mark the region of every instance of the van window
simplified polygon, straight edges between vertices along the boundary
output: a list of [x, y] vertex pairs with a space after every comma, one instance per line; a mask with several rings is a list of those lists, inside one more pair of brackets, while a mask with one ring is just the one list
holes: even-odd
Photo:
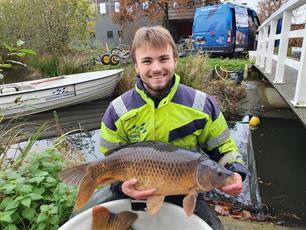
[[226, 29], [226, 15], [221, 13], [222, 14], [211, 14], [199, 15], [195, 20], [194, 26], [195, 24], [195, 32], [200, 32], [219, 31], [225, 31]]
[[235, 13], [236, 25], [239, 27], [248, 27], [248, 15], [247, 10], [246, 8], [236, 7], [235, 8]]

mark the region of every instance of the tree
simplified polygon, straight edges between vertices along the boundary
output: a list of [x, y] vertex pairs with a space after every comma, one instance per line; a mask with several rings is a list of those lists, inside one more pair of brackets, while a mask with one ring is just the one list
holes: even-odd
[[158, 20], [162, 20], [165, 27], [169, 29], [169, 16], [168, 14], [169, 8], [175, 6], [175, 10], [179, 11], [179, 10], [190, 6], [190, 4], [194, 3], [211, 4], [215, 4], [220, 3], [220, 0], [204, 0], [200, 1], [180, 0], [162, 0], [158, 1], [154, 0], [140, 0], [136, 1], [128, 0], [120, 0], [120, 12], [116, 12], [112, 13], [112, 17], [114, 22], [122, 25], [130, 23], [136, 21], [138, 17], [147, 17], [150, 21]]
[[25, 40], [31, 48], [41, 52], [63, 53], [68, 47], [71, 42], [76, 39], [80, 41], [87, 42], [90, 33], [92, 29], [90, 25], [91, 18], [95, 16], [96, 5], [90, 0], [7, 0], [1, 0], [0, 9], [0, 40], [9, 44], [11, 41], [15, 41], [19, 39]]
[[258, 3], [258, 15], [260, 22], [262, 22], [266, 20], [268, 18], [284, 4], [287, 0], [260, 0]]

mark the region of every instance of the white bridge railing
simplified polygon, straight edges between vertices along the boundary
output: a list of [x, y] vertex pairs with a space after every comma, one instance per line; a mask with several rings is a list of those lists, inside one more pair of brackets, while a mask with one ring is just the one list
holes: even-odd
[[[274, 13], [265, 21], [262, 24], [259, 28], [257, 52], [256, 53], [256, 66], [264, 69], [265, 73], [271, 73], [272, 69], [272, 59], [276, 61], [276, 69], [274, 83], [284, 83], [284, 79], [285, 65], [298, 70], [297, 80], [296, 84], [294, 97], [290, 102], [296, 107], [306, 107], [306, 24], [304, 29], [291, 31], [292, 11], [306, 4], [306, 0], [290, 0]], [[303, 40], [302, 50], [301, 54], [300, 61], [294, 60], [287, 57], [288, 45], [289, 38], [300, 38], [301, 36]], [[274, 55], [274, 46], [275, 40], [280, 40], [278, 55]], [[280, 34], [276, 34], [277, 22], [282, 17], [282, 27]]]

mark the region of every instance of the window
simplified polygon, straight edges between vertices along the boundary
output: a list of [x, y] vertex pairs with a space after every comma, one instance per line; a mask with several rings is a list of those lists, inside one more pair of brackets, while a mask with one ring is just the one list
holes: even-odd
[[149, 3], [150, 2], [146, 1], [142, 3], [142, 6], [143, 10], [150, 8], [149, 7]]
[[250, 26], [248, 24], [248, 15], [247, 10], [246, 8], [238, 7], [236, 5], [235, 10], [235, 15], [236, 23], [237, 27], [246, 27]]
[[132, 13], [133, 11], [133, 6], [129, 6], [128, 8], [127, 6], [127, 11], [128, 13]]
[[113, 37], [113, 31], [107, 31], [107, 37], [108, 39], [112, 39]]
[[119, 13], [120, 11], [120, 2], [115, 2], [115, 9], [114, 9], [116, 13]]
[[100, 15], [106, 14], [106, 3], [101, 3], [99, 4], [100, 8]]
[[123, 37], [123, 31], [122, 30], [118, 30], [118, 37], [121, 38]]

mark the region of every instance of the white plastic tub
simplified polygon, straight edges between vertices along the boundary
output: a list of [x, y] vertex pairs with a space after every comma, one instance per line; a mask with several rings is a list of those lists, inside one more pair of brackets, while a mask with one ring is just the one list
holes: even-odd
[[[164, 203], [158, 213], [154, 215], [150, 215], [147, 211], [132, 211], [138, 215], [138, 217], [132, 225], [133, 229], [138, 230], [156, 230], [160, 229], [171, 230], [171, 229], [176, 230], [182, 229], [194, 230], [198, 229], [205, 230], [213, 230], [207, 223], [197, 216], [193, 214], [192, 216], [188, 217], [187, 216], [182, 208], [170, 203], [164, 202]], [[58, 229], [60, 230], [91, 230], [92, 224], [92, 209], [89, 209], [76, 216], [71, 219]], [[120, 200], [117, 200], [101, 204], [108, 209], [111, 213], [118, 213], [124, 211], [131, 211], [131, 203], [130, 199], [124, 199]]]

